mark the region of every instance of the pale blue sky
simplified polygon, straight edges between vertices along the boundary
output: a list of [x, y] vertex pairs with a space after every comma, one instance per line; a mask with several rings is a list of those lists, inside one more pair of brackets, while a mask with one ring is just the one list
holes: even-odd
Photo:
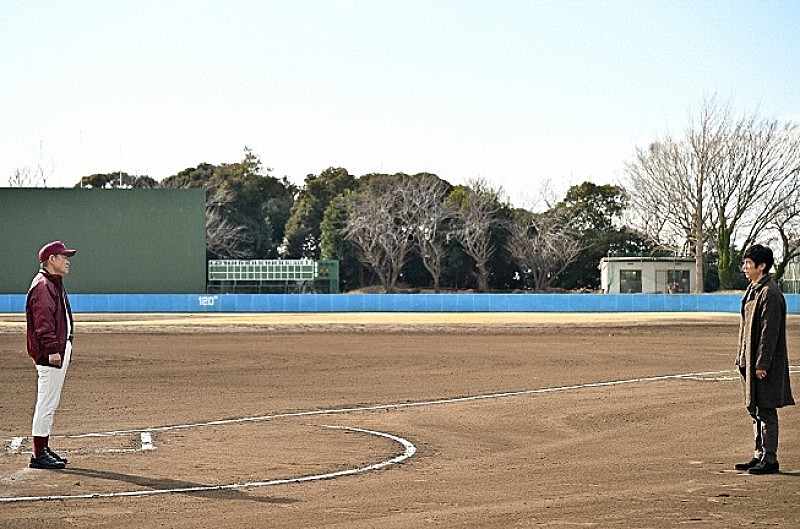
[[38, 165], [40, 150], [54, 169], [49, 186], [73, 186], [83, 175], [121, 170], [161, 179], [198, 163], [232, 163], [241, 159], [244, 145], [250, 146], [274, 172], [300, 184], [306, 174], [341, 165], [357, 176], [370, 172], [434, 172], [455, 185], [480, 176], [503, 188], [516, 205], [533, 205], [543, 180], [550, 179], [559, 190], [579, 182], [619, 183], [635, 148], [667, 132], [680, 132], [705, 95], [716, 93], [740, 111], [759, 111], [764, 117], [800, 121], [800, 1], [743, 2], [739, 1], [361, 1], [201, 1], [35, 1], [3, 0], [0, 10], [0, 183], [5, 186], [13, 169]]

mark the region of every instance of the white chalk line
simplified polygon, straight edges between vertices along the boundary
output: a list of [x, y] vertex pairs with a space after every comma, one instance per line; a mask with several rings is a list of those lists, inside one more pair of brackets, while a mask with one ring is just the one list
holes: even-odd
[[[736, 370], [711, 371], [644, 377], [611, 381], [580, 384], [453, 398], [414, 402], [286, 413], [233, 419], [228, 419], [148, 428], [142, 429], [120, 430], [63, 436], [69, 438], [104, 437], [161, 431], [168, 431], [202, 427], [257, 422], [285, 418], [384, 410], [429, 406], [560, 392], [574, 390], [673, 380], [732, 380], [737, 377], [726, 376]], [[326, 427], [370, 434], [392, 439], [405, 447], [405, 453], [389, 460], [364, 467], [323, 474], [267, 481], [209, 486], [86, 494], [80, 495], [15, 497], [0, 497], [0, 503], [9, 502], [107, 498], [156, 495], [160, 494], [216, 491], [232, 489], [269, 486], [306, 482], [362, 473], [396, 464], [412, 456], [416, 451], [414, 445], [405, 439], [386, 433], [342, 426], [326, 426]], [[800, 373], [800, 366], [791, 366], [791, 373]]]
[[13, 454], [18, 453], [20, 449], [25, 438], [26, 437], [14, 437], [8, 442], [8, 446], [6, 450], [8, 454]]
[[388, 410], [462, 403], [466, 402], [560, 392], [575, 390], [625, 385], [631, 384], [664, 381], [680, 379], [709, 379], [735, 372], [734, 370], [714, 371], [655, 376], [542, 388], [431, 400], [414, 402], [383, 404], [355, 407], [300, 411], [240, 418], [225, 419], [177, 425], [168, 425], [141, 429], [119, 430], [69, 435], [62, 437], [69, 438], [106, 437], [120, 435], [131, 435], [142, 432], [161, 432], [215, 426], [267, 421], [277, 419], [352, 413], [359, 412]]
[[[94, 453], [131, 453], [152, 451], [156, 449], [155, 445], [153, 441], [152, 433], [148, 432], [140, 432], [140, 448], [101, 448], [93, 450]], [[9, 455], [22, 454], [32, 454], [33, 452], [29, 450], [25, 451], [22, 450], [22, 445], [27, 437], [13, 437], [8, 443], [6, 451]], [[59, 436], [53, 436], [56, 438]]]
[[140, 448], [103, 449], [100, 449], [95, 452], [104, 453], [125, 453], [146, 452], [155, 450], [155, 446], [153, 441], [152, 434], [148, 432], [140, 432]]
[[148, 432], [140, 432], [141, 451], [150, 451], [155, 450], [155, 448], [152, 437], [152, 433]]
[[165, 489], [155, 489], [136, 491], [128, 491], [66, 495], [5, 497], [0, 497], [0, 503], [64, 500], [97, 499], [125, 497], [151, 496], [164, 494], [208, 492], [291, 484], [323, 480], [364, 473], [381, 469], [391, 465], [399, 464], [413, 456], [417, 450], [414, 444], [406, 439], [388, 433], [344, 426], [334, 426], [324, 425], [325, 428], [349, 431], [377, 436], [389, 439], [401, 444], [404, 448], [404, 452], [390, 459], [362, 467], [321, 474], [310, 475], [301, 477], [218, 485], [206, 485]]
[[[314, 410], [218, 420], [135, 429], [117, 430], [57, 436], [72, 439], [129, 435], [153, 432], [161, 432], [215, 426], [267, 421], [276, 419], [351, 413], [367, 411], [376, 411], [439, 405], [539, 394], [603, 387], [681, 379], [705, 381], [712, 380], [734, 380], [738, 377], [725, 376], [729, 373], [735, 373], [735, 370], [720, 370], [718, 371], [698, 372], [647, 377], [542, 388], [459, 397], [414, 402], [385, 404], [355, 407]], [[791, 366], [792, 373], [800, 373], [800, 366]]]

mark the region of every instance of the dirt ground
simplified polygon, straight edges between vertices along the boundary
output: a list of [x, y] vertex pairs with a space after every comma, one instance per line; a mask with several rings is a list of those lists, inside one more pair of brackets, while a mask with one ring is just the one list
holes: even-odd
[[[77, 315], [75, 351], [50, 445], [71, 460], [65, 471], [29, 470], [30, 426], [37, 375], [24, 351], [23, 316], [0, 314], [0, 439], [6, 444], [0, 458], [0, 528], [105, 527], [117, 529], [246, 527], [409, 528], [433, 527], [494, 528], [535, 527], [557, 528], [800, 527], [800, 414], [794, 407], [781, 410], [781, 475], [753, 476], [733, 471], [733, 464], [751, 458], [751, 430], [733, 368], [738, 320], [736, 315], [683, 314], [573, 315], [512, 314], [177, 315]], [[793, 367], [800, 364], [800, 317], [791, 316], [788, 340]], [[800, 395], [797, 374], [792, 375], [796, 397]]]

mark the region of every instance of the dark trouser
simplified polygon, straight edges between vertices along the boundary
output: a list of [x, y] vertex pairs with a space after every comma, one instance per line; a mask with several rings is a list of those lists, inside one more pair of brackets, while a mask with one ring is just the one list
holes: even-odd
[[[777, 454], [779, 435], [778, 413], [776, 408], [766, 408], [756, 406], [755, 413], [750, 413], [753, 424], [754, 434], [754, 457], [757, 459], [762, 459], [769, 463], [777, 462]], [[746, 383], [745, 370], [741, 366], [739, 368], [743, 383]]]
[[777, 461], [777, 455], [779, 432], [778, 414], [776, 408], [765, 408], [757, 407], [755, 414], [751, 414], [751, 418], [753, 422], [755, 446], [754, 449], [754, 457], [758, 458], [770, 463]]

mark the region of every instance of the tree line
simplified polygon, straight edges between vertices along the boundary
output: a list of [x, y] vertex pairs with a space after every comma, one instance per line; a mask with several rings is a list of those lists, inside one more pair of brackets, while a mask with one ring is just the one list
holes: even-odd
[[379, 285], [384, 292], [395, 292], [402, 289], [429, 289], [435, 292], [470, 289], [481, 292], [520, 289], [595, 289], [600, 285], [597, 267], [600, 257], [609, 253], [652, 253], [658, 250], [635, 230], [619, 226], [628, 200], [622, 187], [587, 182], [571, 188], [564, 199], [540, 213], [512, 207], [500, 191], [479, 180], [455, 186], [433, 174], [368, 174], [357, 178], [343, 168], [329, 168], [316, 175], [308, 175], [302, 188], [271, 175], [254, 152], [246, 148], [242, 161], [231, 164], [200, 164], [158, 182], [148, 177], [116, 172], [82, 177], [76, 188], [202, 188], [206, 190], [206, 251], [208, 259], [265, 259], [288, 258], [331, 259], [340, 261], [340, 280], [344, 291]]
[[546, 200], [542, 212], [512, 207], [500, 190], [479, 179], [455, 186], [433, 174], [367, 174], [356, 178], [344, 168], [331, 167], [316, 175], [308, 175], [301, 187], [275, 177], [252, 150], [245, 148], [241, 162], [215, 165], [203, 163], [158, 182], [150, 177], [117, 172], [82, 177], [76, 187], [109, 188], [202, 188], [206, 190], [206, 253], [212, 259], [264, 259], [287, 258], [333, 259], [340, 261], [340, 275], [343, 291], [379, 285], [386, 293], [406, 289], [501, 291], [596, 290], [599, 286], [598, 263], [603, 256], [695, 256], [699, 290], [742, 289], [745, 279], [738, 271], [742, 251], [753, 242], [769, 242], [778, 252], [775, 275], [779, 280], [789, 261], [800, 254], [800, 133], [797, 125], [762, 118], [754, 113], [736, 119], [728, 106], [708, 98], [682, 134], [659, 137], [646, 148], [639, 148], [625, 166], [625, 186], [587, 182], [571, 187], [560, 200]]

